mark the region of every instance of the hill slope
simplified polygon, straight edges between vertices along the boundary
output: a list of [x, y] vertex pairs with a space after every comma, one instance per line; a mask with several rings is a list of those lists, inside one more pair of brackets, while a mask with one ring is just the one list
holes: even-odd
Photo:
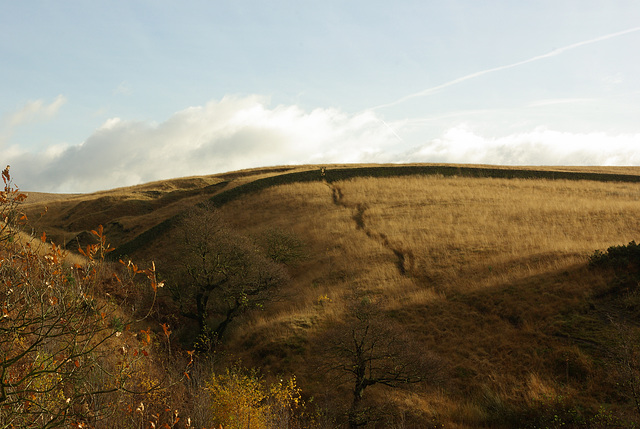
[[[345, 323], [352, 318], [354, 296], [375, 306], [378, 320], [430, 359], [434, 371], [422, 382], [395, 389], [380, 384], [369, 386], [362, 398], [376, 410], [379, 427], [443, 425], [447, 427], [543, 427], [556, 418], [577, 425], [593, 419], [601, 405], [624, 420], [635, 417], [631, 395], [615, 377], [623, 325], [637, 330], [634, 319], [639, 302], [635, 289], [622, 290], [611, 282], [612, 272], [588, 269], [588, 258], [595, 250], [636, 240], [640, 225], [637, 214], [640, 197], [638, 171], [629, 169], [505, 169], [463, 166], [331, 166], [322, 174], [318, 167], [268, 169], [158, 183], [48, 202], [50, 214], [42, 217], [42, 226], [68, 241], [101, 222], [114, 243], [135, 259], [155, 260], [159, 268], [180, 256], [172, 253], [178, 217], [187, 207], [210, 200], [229, 224], [246, 236], [259, 237], [269, 231], [283, 231], [305, 243], [305, 257], [287, 265], [293, 281], [283, 290], [284, 299], [267, 303], [261, 311], [253, 311], [238, 319], [223, 340], [226, 354], [271, 373], [296, 374], [304, 391], [338, 415], [350, 407], [353, 386], [348, 371], [334, 370], [344, 365], [331, 342], [351, 328]], [[172, 317], [179, 336], [190, 327], [181, 319]], [[31, 212], [38, 213], [42, 207], [33, 202]]]

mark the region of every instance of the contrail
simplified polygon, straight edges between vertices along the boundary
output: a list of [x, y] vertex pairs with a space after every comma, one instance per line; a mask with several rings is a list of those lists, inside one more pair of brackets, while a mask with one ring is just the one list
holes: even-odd
[[433, 93], [450, 86], [487, 74], [516, 67], [529, 63], [555, 56], [565, 52], [582, 46], [591, 44], [635, 32], [640, 31], [640, 27], [635, 27], [626, 30], [575, 43], [567, 46], [556, 49], [546, 54], [536, 56], [522, 61], [473, 73], [427, 89], [405, 96], [393, 102], [374, 107], [370, 110], [375, 110], [400, 104], [413, 98], [422, 97]]
[[380, 120], [385, 126], [389, 128], [389, 129], [392, 133], [400, 142], [405, 143], [405, 142], [396, 132], [391, 126], [387, 124], [384, 120], [380, 119]]

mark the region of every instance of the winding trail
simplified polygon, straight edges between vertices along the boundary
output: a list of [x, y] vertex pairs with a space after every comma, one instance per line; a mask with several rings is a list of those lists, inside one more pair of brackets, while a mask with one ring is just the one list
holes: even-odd
[[414, 263], [414, 256], [412, 252], [404, 250], [396, 246], [393, 246], [387, 236], [383, 233], [376, 232], [367, 227], [365, 220], [368, 207], [366, 203], [349, 204], [344, 201], [344, 195], [342, 189], [334, 182], [328, 182], [323, 182], [328, 186], [332, 193], [332, 199], [334, 204], [338, 206], [352, 211], [352, 218], [355, 223], [357, 230], [361, 230], [365, 233], [367, 237], [380, 243], [394, 254], [396, 258], [396, 266], [399, 273], [403, 276], [409, 276]]

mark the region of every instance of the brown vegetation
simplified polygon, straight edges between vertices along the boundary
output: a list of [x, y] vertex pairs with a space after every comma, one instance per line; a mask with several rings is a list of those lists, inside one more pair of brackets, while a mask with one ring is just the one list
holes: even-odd
[[[391, 403], [422, 419], [436, 418], [448, 427], [492, 425], [509, 414], [516, 420], [538, 406], [553, 408], [557, 398], [597, 411], [597, 404], [606, 404], [617, 387], [606, 382], [610, 368], [602, 366], [611, 326], [598, 320], [611, 308], [597, 297], [608, 287], [608, 278], [586, 268], [587, 257], [595, 250], [631, 240], [639, 229], [636, 213], [639, 195], [637, 185], [621, 183], [446, 177], [433, 176], [400, 178], [360, 178], [344, 182], [293, 184], [270, 189], [222, 208], [237, 228], [250, 235], [267, 225], [292, 230], [310, 244], [311, 259], [300, 264], [293, 275], [296, 299], [257, 315], [235, 332], [238, 349], [249, 345], [258, 358], [254, 361], [280, 372], [284, 368], [304, 368], [316, 355], [315, 338], [328, 321], [345, 317], [345, 294], [354, 286], [370, 292], [386, 310], [390, 323], [397, 323], [421, 348], [437, 353], [448, 364], [449, 376], [443, 387], [418, 394], [392, 393], [382, 402]], [[310, 372], [306, 375], [321, 386], [322, 380]]]
[[[551, 427], [562, 424], [575, 427], [628, 427], [637, 419], [633, 391], [627, 391], [612, 375], [618, 373], [620, 358], [629, 349], [620, 347], [621, 332], [631, 338], [638, 328], [627, 323], [640, 305], [634, 284], [623, 289], [612, 284], [615, 275], [608, 269], [589, 269], [587, 262], [593, 251], [636, 239], [640, 224], [636, 214], [640, 193], [635, 183], [580, 180], [516, 179], [426, 175], [382, 178], [366, 177], [332, 181], [319, 180], [268, 187], [232, 200], [219, 208], [219, 215], [240, 234], [266, 247], [265, 234], [287, 243], [304, 244], [304, 252], [297, 250], [283, 260], [292, 280], [279, 291], [285, 299], [265, 301], [262, 309], [245, 312], [234, 320], [213, 366], [233, 384], [235, 379], [223, 369], [239, 359], [248, 367], [260, 367], [265, 374], [296, 375], [303, 396], [319, 406], [314, 422], [328, 427], [347, 421], [354, 404], [354, 382], [334, 376], [341, 357], [326, 336], [354, 318], [351, 295], [355, 289], [376, 303], [376, 322], [384, 326], [385, 340], [396, 339], [392, 332], [400, 331], [412, 348], [438, 364], [438, 377], [411, 378], [417, 382], [394, 388], [372, 382], [359, 393], [376, 413], [364, 417], [371, 427]], [[96, 196], [74, 196], [49, 207], [52, 225], [75, 235], [91, 221], [108, 224], [103, 216], [116, 216], [124, 227], [118, 241], [124, 242], [222, 191], [220, 187], [201, 194], [197, 185], [181, 198], [162, 200], [163, 191], [148, 197], [145, 210], [116, 212], [114, 200], [105, 201], [101, 211]], [[171, 251], [179, 230], [170, 224], [169, 231], [149, 241], [130, 256], [139, 260], [156, 260], [160, 274], [174, 256]], [[207, 186], [227, 181], [225, 189], [284, 172], [264, 170], [249, 174], [206, 177]], [[152, 316], [177, 332], [185, 320], [168, 313], [168, 296], [161, 296]], [[139, 187], [120, 191], [119, 201], [142, 200]], [[636, 175], [635, 169], [602, 169], [597, 172]], [[42, 208], [36, 204], [29, 207], [30, 213], [38, 213]], [[287, 254], [292, 244], [276, 254]], [[81, 206], [86, 216], [77, 218]]]
[[170, 251], [164, 253], [170, 257], [162, 260], [162, 272], [166, 273], [169, 291], [176, 308], [164, 312], [176, 313], [196, 323], [198, 332], [195, 347], [199, 351], [212, 349], [212, 344], [221, 340], [231, 322], [246, 311], [263, 305], [276, 297], [278, 287], [288, 281], [288, 276], [283, 267], [262, 254], [256, 246], [247, 238], [234, 232], [222, 220], [217, 211], [212, 207], [206, 205], [188, 210], [177, 225], [173, 234], [168, 234], [171, 238]]

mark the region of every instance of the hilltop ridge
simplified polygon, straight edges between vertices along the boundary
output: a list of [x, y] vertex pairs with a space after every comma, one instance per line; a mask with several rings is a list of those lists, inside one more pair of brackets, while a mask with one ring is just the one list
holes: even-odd
[[[27, 192], [29, 196], [25, 207], [31, 218], [37, 217], [46, 208], [49, 214], [38, 221], [38, 228], [47, 231], [51, 238], [72, 250], [81, 242], [80, 237], [98, 224], [102, 224], [116, 247], [126, 244], [142, 234], [175, 216], [187, 207], [212, 199], [214, 205], [221, 205], [240, 195], [285, 183], [319, 180], [341, 180], [357, 177], [382, 177], [439, 174], [475, 177], [538, 178], [609, 181], [640, 181], [640, 167], [509, 167], [482, 165], [426, 164], [380, 165], [368, 165], [327, 165], [281, 166], [266, 168], [257, 168], [205, 176], [195, 176], [158, 181], [86, 194], [58, 194]], [[322, 176], [320, 171], [324, 168], [328, 173]]]

